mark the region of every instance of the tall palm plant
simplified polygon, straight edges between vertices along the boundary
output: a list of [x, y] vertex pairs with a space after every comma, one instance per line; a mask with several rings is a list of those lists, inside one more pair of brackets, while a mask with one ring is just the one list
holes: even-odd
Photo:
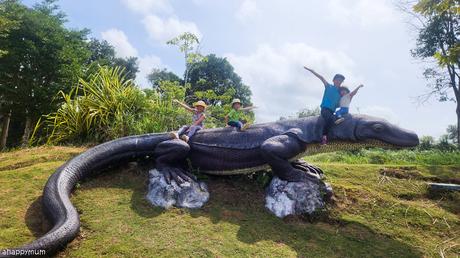
[[135, 122], [142, 114], [147, 105], [147, 100], [144, 94], [135, 85], [133, 81], [125, 78], [123, 69], [106, 67], [100, 67], [98, 71], [92, 75], [87, 80], [83, 79], [79, 79], [79, 84], [68, 94], [60, 92], [63, 97], [64, 101], [58, 111], [47, 116], [48, 123], [53, 129], [51, 134], [48, 139], [48, 143], [55, 143], [69, 141], [102, 141], [130, 134], [131, 124]]

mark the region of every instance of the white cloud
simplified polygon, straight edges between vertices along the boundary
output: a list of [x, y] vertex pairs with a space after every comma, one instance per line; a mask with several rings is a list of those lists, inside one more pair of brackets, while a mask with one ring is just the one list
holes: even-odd
[[358, 108], [358, 113], [365, 114], [372, 116], [383, 118], [393, 123], [398, 124], [400, 123], [398, 116], [392, 109], [388, 107], [375, 105], [370, 105], [372, 106], [361, 107], [363, 108]]
[[139, 86], [143, 88], [144, 88], [150, 87], [150, 83], [149, 85], [147, 78], [146, 80], [147, 75], [151, 72], [153, 68], [166, 68], [166, 66], [164, 65], [159, 57], [154, 55], [148, 55], [141, 58], [139, 58], [139, 72], [136, 77], [136, 81]]
[[[197, 26], [194, 22], [186, 21], [179, 19], [175, 14], [175, 12], [170, 0], [120, 0], [124, 5], [134, 12], [141, 14], [141, 20], [145, 29], [150, 37], [155, 40], [164, 43], [168, 40], [177, 36], [185, 32], [191, 32], [201, 38], [201, 34]], [[194, 3], [198, 5], [202, 4], [202, 0], [194, 0]]]
[[237, 19], [243, 22], [255, 17], [259, 15], [260, 14], [260, 10], [258, 8], [257, 4], [255, 0], [244, 0], [241, 4], [236, 14]]
[[142, 14], [155, 13], [172, 13], [173, 9], [171, 5], [169, 0], [121, 0], [122, 3], [130, 9], [135, 12], [142, 13]]
[[388, 0], [356, 0], [352, 1], [334, 0], [330, 0], [327, 2], [328, 10], [328, 17], [333, 20], [338, 21], [342, 25], [351, 25], [357, 23], [363, 27], [367, 28], [390, 23], [396, 21], [398, 16], [393, 7], [393, 3]]
[[257, 122], [264, 122], [276, 120], [281, 116], [287, 116], [292, 115], [301, 109], [307, 107], [313, 108], [319, 106], [324, 88], [323, 84], [315, 77], [310, 73], [303, 69], [303, 65], [308, 65], [329, 79], [336, 73], [342, 73], [349, 77], [355, 77], [352, 72], [354, 64], [353, 60], [344, 53], [335, 51], [331, 52], [320, 49], [301, 43], [287, 43], [277, 48], [267, 45], [260, 45], [255, 52], [246, 56], [231, 54], [226, 55], [238, 74], [242, 77], [244, 82], [250, 86], [253, 94], [252, 98], [255, 105], [259, 107], [255, 110]]
[[124, 58], [133, 56], [138, 58], [139, 71], [136, 76], [136, 83], [144, 88], [149, 87], [149, 83], [146, 77], [152, 70], [154, 68], [165, 68], [161, 60], [158, 56], [152, 55], [147, 55], [139, 57], [137, 49], [132, 46], [124, 32], [120, 30], [116, 29], [110, 29], [102, 33], [102, 38], [108, 41], [112, 45], [114, 46], [116, 52], [116, 56], [119, 57]]
[[156, 15], [148, 15], [143, 19], [143, 23], [145, 28], [149, 34], [151, 38], [164, 43], [169, 40], [185, 32], [190, 32], [196, 35], [201, 39], [201, 34], [198, 28], [195, 23], [181, 20], [176, 17], [171, 17], [164, 19]]
[[125, 58], [126, 57], [136, 56], [138, 55], [138, 51], [131, 45], [126, 35], [123, 31], [113, 28], [108, 30], [101, 33], [102, 38], [108, 42], [113, 46], [114, 46], [116, 52], [116, 56], [119, 57]]

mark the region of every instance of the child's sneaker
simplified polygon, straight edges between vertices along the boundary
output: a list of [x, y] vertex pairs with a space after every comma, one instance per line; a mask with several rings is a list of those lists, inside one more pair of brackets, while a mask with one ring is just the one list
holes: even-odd
[[241, 131], [243, 131], [247, 130], [250, 126], [251, 124], [250, 123], [246, 123], [246, 125], [245, 123], [241, 129]]
[[185, 142], [188, 142], [189, 141], [189, 137], [186, 135], [181, 135], [180, 138], [182, 140]]
[[171, 138], [174, 139], [179, 139], [179, 135], [175, 132], [171, 132], [170, 135]]
[[335, 121], [336, 126], [337, 125], [341, 123], [346, 119], [342, 117], [341, 117], [339, 118]]

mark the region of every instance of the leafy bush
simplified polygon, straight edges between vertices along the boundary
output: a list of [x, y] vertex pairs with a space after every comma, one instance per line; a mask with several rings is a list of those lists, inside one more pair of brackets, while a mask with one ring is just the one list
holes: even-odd
[[[230, 112], [232, 108], [230, 103], [236, 94], [236, 90], [230, 87], [223, 95], [218, 95], [212, 90], [202, 91], [198, 91], [194, 93], [194, 99], [203, 99], [215, 104], [208, 107], [206, 111], [207, 117], [205, 121], [205, 125], [207, 128], [222, 127], [226, 127], [225, 120], [225, 116]], [[240, 119], [245, 123], [253, 123], [254, 119], [254, 114], [251, 110], [250, 112], [243, 112], [243, 113]]]
[[[155, 89], [140, 90], [131, 80], [125, 78], [123, 70], [119, 68], [100, 67], [87, 79], [80, 78], [79, 83], [68, 94], [60, 92], [64, 101], [57, 111], [44, 117], [43, 122], [39, 122], [36, 127], [31, 141], [34, 145], [44, 142], [49, 144], [70, 143], [76, 144], [89, 143], [98, 143], [129, 135], [141, 134], [153, 132], [164, 132], [176, 130], [182, 125], [191, 123], [191, 115], [185, 109], [173, 104], [172, 99], [186, 100], [186, 87], [180, 85], [178, 81], [160, 81]], [[213, 99], [217, 104], [209, 107], [206, 112], [208, 116], [205, 122], [206, 127], [224, 127], [224, 117], [230, 110], [230, 106], [225, 103], [230, 103], [235, 91], [232, 87], [223, 96], [218, 96], [212, 91], [197, 92], [196, 97], [206, 99]], [[251, 123], [254, 119], [253, 112], [244, 114], [243, 119]], [[43, 138], [37, 138], [39, 134]]]
[[[450, 151], [454, 151], [458, 150], [458, 146], [456, 145], [456, 141], [455, 136], [452, 136], [452, 132], [449, 133], [451, 134], [446, 134], [439, 137], [440, 138], [436, 141], [432, 136], [422, 136], [420, 139], [420, 143], [418, 147], [416, 148], [419, 150], [433, 150]], [[452, 128], [452, 126], [449, 126], [448, 131], [456, 128]]]
[[101, 142], [128, 135], [152, 132], [159, 132], [172, 130], [189, 121], [189, 115], [183, 110], [171, 105], [171, 98], [183, 98], [185, 94], [185, 88], [178, 85], [178, 83], [164, 82], [160, 85], [162, 91], [141, 91], [132, 81], [125, 78], [122, 69], [116, 68], [100, 67], [98, 71], [90, 76], [88, 80], [80, 79], [79, 84], [68, 93], [61, 92], [64, 102], [55, 113], [45, 116], [44, 124], [49, 132], [47, 143], [51, 144], [64, 143], [76, 143]]
[[381, 155], [383, 154], [378, 152], [376, 153], [370, 153], [368, 157], [368, 159], [369, 163], [374, 164], [384, 164], [388, 161], [388, 157], [385, 155]]
[[138, 128], [136, 131], [137, 134], [151, 132], [163, 132], [176, 130], [182, 125], [191, 123], [191, 115], [185, 110], [172, 103], [173, 98], [181, 100], [185, 98], [185, 87], [179, 85], [179, 82], [161, 81], [158, 88], [154, 90], [145, 90], [146, 96], [149, 100], [149, 107], [144, 114], [143, 121], [138, 122]]
[[102, 141], [129, 134], [130, 132], [130, 126], [139, 116], [146, 107], [145, 99], [141, 92], [135, 87], [132, 81], [124, 78], [122, 69], [114, 68], [100, 67], [98, 71], [90, 76], [88, 80], [82, 79], [79, 80], [79, 85], [73, 88], [69, 94], [61, 92], [64, 102], [56, 112], [51, 114], [46, 117], [46, 124], [53, 129], [48, 139], [48, 143], [55, 143], [71, 141]]
[[435, 140], [434, 137], [430, 136], [422, 136], [420, 139], [420, 143], [418, 147], [421, 150], [428, 150], [434, 148], [435, 144]]

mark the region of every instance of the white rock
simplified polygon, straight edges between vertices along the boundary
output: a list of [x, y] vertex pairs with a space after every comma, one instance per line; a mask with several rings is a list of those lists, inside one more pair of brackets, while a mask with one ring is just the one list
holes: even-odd
[[184, 208], [201, 208], [209, 199], [209, 194], [207, 186], [204, 182], [185, 182], [179, 185], [172, 179], [171, 184], [167, 184], [166, 180], [162, 173], [158, 172], [155, 168], [149, 172], [149, 181], [148, 192], [146, 198], [153, 204], [151, 205], [162, 207], [167, 209], [173, 206]]
[[284, 181], [275, 176], [266, 190], [266, 207], [278, 217], [282, 218], [288, 215], [298, 215], [307, 213], [310, 214], [316, 210], [324, 207], [324, 201], [318, 185], [311, 182], [290, 182]]

